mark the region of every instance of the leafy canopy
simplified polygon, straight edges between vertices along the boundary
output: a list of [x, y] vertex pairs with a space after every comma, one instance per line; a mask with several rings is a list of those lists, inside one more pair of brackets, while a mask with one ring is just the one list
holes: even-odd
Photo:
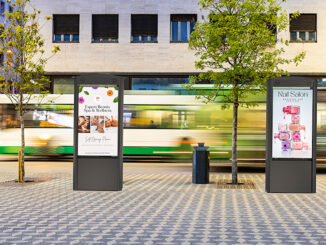
[[[39, 17], [40, 11], [32, 7], [29, 0], [16, 0], [7, 2], [12, 6], [13, 11], [4, 13], [4, 21], [0, 25], [0, 51], [5, 57], [4, 62], [0, 68], [0, 92], [6, 94], [14, 104], [28, 103], [34, 93], [46, 93], [46, 84], [50, 82], [45, 75], [44, 66], [50, 57], [44, 57], [45, 52], [44, 47], [44, 41], [40, 31]], [[59, 46], [54, 46], [52, 51], [53, 55], [59, 51]], [[46, 20], [52, 19], [49, 17], [45, 17]]]
[[[199, 3], [204, 11], [208, 11], [208, 15], [205, 21], [197, 23], [194, 30], [191, 35], [189, 44], [190, 48], [195, 50], [195, 55], [199, 57], [195, 64], [196, 68], [204, 72], [197, 77], [193, 77], [190, 87], [195, 83], [204, 80], [213, 81], [216, 89], [209, 92], [205, 97], [207, 101], [215, 101], [216, 97], [223, 96], [224, 107], [228, 107], [229, 103], [238, 103], [242, 102], [242, 105], [250, 106], [255, 104], [245, 101], [249, 94], [265, 93], [267, 79], [287, 75], [286, 70], [282, 69], [282, 65], [289, 64], [293, 62], [297, 65], [305, 56], [304, 51], [293, 58], [287, 58], [283, 55], [285, 51], [284, 47], [289, 44], [288, 40], [284, 40], [275, 36], [275, 31], [279, 32], [286, 31], [289, 24], [288, 14], [282, 10], [281, 2], [276, 0], [200, 0]], [[298, 13], [292, 16], [297, 17]]]

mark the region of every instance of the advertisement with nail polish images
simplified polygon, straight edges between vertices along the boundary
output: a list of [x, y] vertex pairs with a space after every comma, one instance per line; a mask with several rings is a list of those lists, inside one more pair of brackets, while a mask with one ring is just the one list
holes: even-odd
[[274, 158], [312, 158], [312, 127], [313, 105], [313, 90], [309, 88], [280, 88], [274, 87], [273, 92], [273, 133], [272, 156]]
[[101, 86], [86, 87], [82, 86], [79, 87], [79, 92], [78, 103], [79, 107], [78, 114], [78, 155], [83, 156], [118, 156], [118, 87], [106, 86], [101, 85]]

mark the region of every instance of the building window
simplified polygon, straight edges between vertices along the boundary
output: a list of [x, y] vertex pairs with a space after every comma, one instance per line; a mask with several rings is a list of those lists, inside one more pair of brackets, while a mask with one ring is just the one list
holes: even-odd
[[317, 15], [315, 14], [301, 14], [300, 16], [296, 18], [291, 20], [292, 16], [291, 14], [290, 17], [290, 41], [297, 42], [316, 42], [317, 40], [317, 24], [316, 26], [317, 20]]
[[13, 13], [13, 6], [9, 5], [9, 12], [12, 13]]
[[118, 15], [93, 15], [92, 18], [92, 30], [93, 34], [92, 39], [93, 42], [118, 42]]
[[274, 37], [275, 43], [277, 42], [277, 27], [276, 25], [272, 25], [268, 23], [267, 24], [268, 28], [271, 33], [271, 36]]
[[5, 9], [5, 2], [1, 1], [0, 12], [1, 15], [4, 15]]
[[3, 53], [0, 53], [0, 66], [3, 66], [4, 64], [4, 57]]
[[197, 19], [197, 15], [193, 14], [172, 14], [171, 17], [171, 42], [187, 42], [189, 39], [190, 34], [194, 29], [195, 24]]
[[56, 76], [52, 78], [53, 82], [53, 93], [56, 94], [74, 94], [74, 77], [72, 76]]
[[131, 42], [157, 42], [158, 26], [158, 16], [156, 15], [140, 15], [136, 14], [138, 15], [131, 15]]
[[54, 15], [53, 18], [53, 29], [54, 27], [53, 40], [55, 42], [79, 42], [79, 15]]

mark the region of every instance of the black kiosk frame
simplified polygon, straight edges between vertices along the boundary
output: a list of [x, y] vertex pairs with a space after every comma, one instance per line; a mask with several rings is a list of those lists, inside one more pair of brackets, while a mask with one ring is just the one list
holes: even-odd
[[[122, 190], [123, 184], [123, 103], [124, 77], [120, 77], [108, 75], [84, 75], [76, 77], [75, 81], [74, 96], [74, 157], [73, 180], [73, 189], [76, 190], [105, 191], [117, 191]], [[118, 141], [117, 150], [117, 156], [100, 155], [79, 155], [78, 146], [78, 127], [79, 105], [80, 101], [79, 94], [80, 90], [84, 87], [91, 87], [95, 89], [97, 88], [96, 86], [104, 87], [106, 86], [115, 87], [118, 91], [118, 116], [117, 133]]]
[[[266, 109], [267, 113], [266, 120], [266, 191], [269, 193], [316, 193], [316, 124], [317, 102], [317, 84], [315, 79], [302, 77], [285, 77], [283, 78], [277, 78], [269, 80], [267, 86], [267, 102]], [[275, 122], [273, 115], [273, 110], [279, 110], [279, 108], [274, 108], [274, 101], [280, 98], [272, 98], [277, 94], [284, 102], [284, 96], [289, 98], [288, 102], [298, 101], [295, 97], [301, 96], [305, 97], [312, 96], [312, 108], [307, 106], [309, 112], [312, 111], [311, 118], [308, 117], [311, 115], [306, 115], [304, 121], [311, 120], [311, 131], [306, 133], [311, 133], [311, 137], [306, 137], [311, 140], [311, 145], [308, 143], [304, 143], [300, 137], [300, 132], [295, 132], [296, 128], [306, 130], [305, 126], [293, 123], [293, 121], [301, 119], [304, 115], [294, 116], [300, 109], [300, 107], [295, 108], [290, 106], [285, 109], [283, 107], [284, 119], [286, 116], [292, 116], [287, 120], [292, 120], [290, 124], [286, 124], [273, 126], [273, 121]], [[306, 148], [312, 151], [307, 155], [302, 154], [296, 157], [294, 148], [300, 147], [300, 144], [306, 144]], [[282, 147], [282, 150], [277, 149], [277, 154], [273, 152], [273, 145], [276, 149], [275, 140], [279, 140], [278, 147]], [[306, 93], [295, 92], [301, 89], [305, 89], [311, 91]], [[273, 131], [277, 126], [280, 133], [273, 135]], [[293, 145], [294, 140], [300, 142]], [[283, 156], [288, 156], [285, 158], [274, 156]], [[292, 154], [283, 151], [292, 151]], [[283, 89], [283, 92], [277, 92]]]

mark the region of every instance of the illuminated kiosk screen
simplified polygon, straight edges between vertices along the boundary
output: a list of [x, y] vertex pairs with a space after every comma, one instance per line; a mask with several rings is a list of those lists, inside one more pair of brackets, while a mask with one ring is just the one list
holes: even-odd
[[313, 110], [313, 90], [305, 87], [297, 88], [275, 87], [273, 89], [273, 132], [272, 155], [273, 158], [299, 158], [308, 159], [312, 158], [312, 132]]
[[101, 85], [95, 86], [79, 86], [78, 97], [78, 156], [118, 156], [118, 87], [107, 85], [105, 86]]

